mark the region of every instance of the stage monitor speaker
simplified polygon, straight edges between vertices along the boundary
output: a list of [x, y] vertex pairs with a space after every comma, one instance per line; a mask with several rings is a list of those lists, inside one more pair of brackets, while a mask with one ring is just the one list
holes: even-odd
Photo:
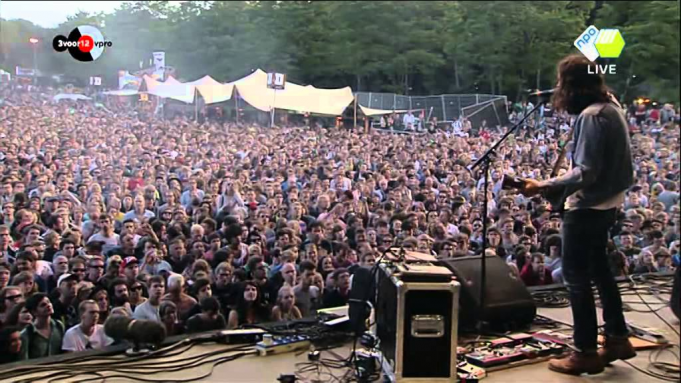
[[431, 281], [422, 273], [418, 281], [404, 281], [396, 270], [386, 263], [381, 263], [377, 278], [377, 297], [375, 307], [376, 323], [373, 329], [380, 341], [379, 348], [383, 356], [383, 370], [386, 376], [391, 382], [404, 383], [453, 383], [457, 381], [457, 362], [458, 306], [460, 285], [450, 277], [446, 282], [441, 279], [440, 273], [449, 273], [445, 267], [431, 266], [443, 270], [435, 275]]
[[481, 256], [476, 256], [442, 259], [440, 263], [452, 271], [461, 284], [460, 305], [461, 314], [459, 319], [460, 329], [465, 330], [473, 329], [481, 321], [489, 327], [495, 330], [502, 331], [518, 329], [530, 325], [536, 316], [536, 306], [527, 288], [521, 280], [517, 278], [502, 258], [488, 255], [486, 259], [486, 268], [485, 309], [481, 310], [480, 288], [481, 282]]

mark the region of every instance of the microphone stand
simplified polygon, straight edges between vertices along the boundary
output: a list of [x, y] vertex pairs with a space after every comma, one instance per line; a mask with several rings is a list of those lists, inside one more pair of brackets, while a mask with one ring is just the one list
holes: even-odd
[[536, 106], [532, 109], [517, 123], [513, 126], [491, 147], [474, 163], [469, 168], [469, 172], [481, 166], [484, 176], [484, 184], [482, 230], [482, 247], [480, 277], [480, 308], [477, 317], [478, 326], [480, 331], [483, 322], [479, 319], [483, 317], [486, 310], [486, 258], [488, 219], [488, 193], [489, 173], [490, 163], [496, 159], [496, 151], [507, 138], [512, 134], [532, 115], [547, 102], [547, 98], [540, 98]]

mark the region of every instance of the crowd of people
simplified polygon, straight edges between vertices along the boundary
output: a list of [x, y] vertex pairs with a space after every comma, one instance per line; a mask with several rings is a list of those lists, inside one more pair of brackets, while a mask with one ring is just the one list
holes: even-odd
[[[546, 180], [569, 133], [558, 116], [546, 119], [546, 129], [523, 129], [498, 150], [487, 191], [480, 173], [466, 168], [503, 134], [506, 127], [479, 129], [463, 118], [454, 132], [448, 129], [417, 135], [400, 135], [387, 132], [301, 127], [262, 128], [253, 124], [207, 121], [200, 124], [182, 116], [163, 120], [137, 108], [66, 101], [53, 104], [51, 90], [4, 84], [0, 88], [0, 175], [0, 362], [10, 362], [109, 346], [113, 342], [102, 330], [107, 317], [118, 315], [161, 322], [171, 335], [313, 316], [318, 308], [344, 306], [348, 301], [351, 274], [359, 267], [372, 267], [384, 251], [395, 246], [444, 258], [481, 254], [483, 201], [487, 192], [489, 225], [487, 254], [501, 257], [528, 286], [561, 283], [561, 216], [541, 197], [526, 198], [516, 191], [502, 188], [503, 174]], [[637, 107], [629, 111], [637, 183], [628, 192], [610, 243], [611, 271], [616, 275], [672, 270], [679, 266], [679, 112], [665, 106], [665, 112]]]

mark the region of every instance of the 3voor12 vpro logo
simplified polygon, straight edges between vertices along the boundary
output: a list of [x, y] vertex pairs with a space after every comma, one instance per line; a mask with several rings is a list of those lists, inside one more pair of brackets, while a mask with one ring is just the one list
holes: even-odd
[[105, 40], [100, 30], [93, 26], [85, 25], [73, 29], [70, 33], [68, 37], [61, 35], [57, 35], [53, 40], [53, 48], [58, 52], [63, 52], [68, 51], [73, 58], [82, 62], [90, 62], [98, 59], [104, 52], [105, 48], [113, 45], [111, 41]]

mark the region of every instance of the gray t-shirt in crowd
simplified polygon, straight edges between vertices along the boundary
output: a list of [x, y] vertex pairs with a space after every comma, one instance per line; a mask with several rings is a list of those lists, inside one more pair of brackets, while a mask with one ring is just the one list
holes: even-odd
[[303, 290], [300, 285], [296, 285], [293, 289], [295, 297], [295, 304], [299, 309], [303, 317], [314, 315], [315, 311], [319, 306], [320, 299], [320, 295], [318, 287], [314, 286], [310, 286], [308, 290]]
[[153, 320], [161, 322], [161, 319], [159, 313], [159, 306], [153, 306], [149, 300], [136, 307], [133, 316], [134, 319], [141, 320], [139, 319]]

